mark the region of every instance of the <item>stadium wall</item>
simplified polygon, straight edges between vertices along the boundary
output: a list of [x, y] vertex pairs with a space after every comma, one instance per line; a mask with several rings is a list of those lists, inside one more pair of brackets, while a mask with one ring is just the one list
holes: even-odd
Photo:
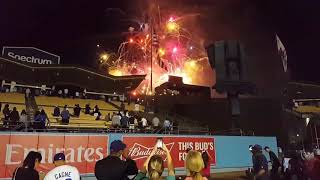
[[0, 134], [0, 179], [9, 179], [15, 169], [21, 162], [26, 155], [31, 150], [37, 150], [41, 152], [44, 157], [40, 170], [45, 172], [53, 168], [52, 162], [52, 158], [55, 153], [65, 151], [68, 163], [77, 167], [85, 180], [95, 180], [93, 173], [95, 162], [107, 154], [111, 142], [118, 139], [123, 140], [131, 150], [131, 155], [137, 162], [138, 166], [141, 166], [146, 157], [146, 154], [150, 153], [158, 137], [162, 137], [164, 142], [170, 150], [174, 160], [177, 175], [185, 175], [184, 164], [184, 160], [186, 153], [186, 148], [191, 147], [197, 150], [207, 150], [213, 158], [211, 161], [211, 172], [221, 172], [242, 171], [252, 166], [250, 153], [248, 149], [249, 145], [258, 144], [262, 146], [268, 146], [275, 152], [277, 152], [277, 143], [275, 137], [216, 136], [196, 136], [176, 135], [118, 134], [109, 134], [65, 133], [28, 133], [4, 132]]

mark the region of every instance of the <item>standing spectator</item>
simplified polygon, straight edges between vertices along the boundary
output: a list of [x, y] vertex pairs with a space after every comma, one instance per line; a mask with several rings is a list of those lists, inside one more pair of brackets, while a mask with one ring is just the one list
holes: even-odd
[[31, 91], [28, 87], [25, 92], [25, 97], [27, 98], [31, 97], [30, 96]]
[[171, 124], [169, 119], [167, 118], [166, 118], [163, 124], [163, 126], [166, 132], [170, 131]]
[[272, 180], [276, 180], [280, 179], [279, 170], [279, 169], [281, 166], [281, 164], [278, 158], [274, 152], [272, 151], [271, 150], [267, 145], [264, 149], [269, 155], [270, 156], [270, 160], [272, 165], [272, 168], [270, 173], [270, 177]]
[[123, 116], [122, 116], [120, 120], [121, 126], [123, 128], [128, 128], [129, 118], [127, 115], [127, 112], [125, 111]]
[[29, 122], [28, 121], [27, 114], [25, 110], [22, 110], [22, 111], [20, 115], [20, 120], [19, 120], [22, 125], [23, 123], [23, 128], [24, 126], [25, 131], [28, 131]]
[[54, 110], [52, 115], [55, 117], [59, 117], [60, 115], [60, 110], [58, 106], [56, 106], [55, 105]]
[[58, 96], [61, 97], [62, 97], [62, 90], [59, 90], [58, 92]]
[[69, 90], [66, 88], [65, 87], [63, 96], [64, 98], [68, 97]]
[[68, 109], [66, 105], [65, 104], [63, 111], [61, 113], [62, 120], [62, 124], [68, 125], [69, 123], [70, 118], [70, 114]]
[[[110, 149], [110, 155], [103, 159], [98, 161], [95, 166], [95, 175], [97, 179], [98, 180], [124, 180], [128, 179], [128, 176], [135, 175], [137, 174], [138, 170], [135, 161], [132, 160], [128, 155], [128, 149], [126, 148], [126, 144], [119, 140], [114, 140], [116, 141], [111, 142]], [[124, 161], [120, 159], [120, 158], [121, 156], [127, 160]]]
[[11, 111], [9, 116], [11, 117], [9, 117], [10, 121], [9, 122], [10, 126], [16, 126], [18, 123], [20, 119], [19, 113], [16, 108], [15, 106], [12, 111]]
[[202, 158], [202, 156], [200, 152], [192, 150], [190, 150], [187, 155], [186, 160], [186, 168], [188, 173], [187, 174], [187, 178], [186, 176], [185, 180], [208, 180], [207, 178], [202, 176], [201, 172], [204, 168], [205, 167], [204, 162]]
[[156, 115], [152, 120], [152, 124], [154, 129], [157, 130], [159, 129], [159, 123], [160, 121], [158, 117]]
[[144, 117], [142, 117], [141, 120], [142, 124], [142, 128], [146, 128], [148, 126], [148, 122], [146, 118]]
[[168, 175], [165, 179], [161, 177], [164, 169], [164, 162], [161, 156], [157, 155], [155, 155], [158, 150], [158, 148], [156, 144], [149, 156], [144, 163], [143, 167], [142, 168], [136, 177], [135, 180], [158, 180], [162, 179], [171, 180], [175, 180], [175, 178], [174, 167], [172, 158], [170, 154], [170, 152], [167, 148], [165, 144], [162, 144], [162, 148], [163, 150], [166, 154], [168, 173]]
[[207, 151], [203, 151], [205, 152], [202, 152], [202, 157], [204, 164], [204, 169], [202, 171], [202, 175], [208, 178], [210, 177], [210, 163], [212, 159], [212, 158], [208, 152]]
[[[65, 156], [63, 153], [57, 153], [54, 157], [54, 162], [55, 168], [48, 172], [44, 179], [45, 180], [69, 180], [67, 179], [74, 180], [80, 180], [80, 176], [79, 172], [77, 168], [69, 165], [66, 165]], [[61, 176], [56, 176], [58, 175], [63, 175]], [[66, 175], [68, 176], [63, 176]]]
[[263, 154], [262, 151], [262, 147], [259, 145], [257, 144], [252, 147], [252, 154], [253, 152], [252, 158], [253, 168], [254, 178], [257, 180], [268, 180], [268, 162], [266, 158]]
[[14, 180], [38, 180], [40, 179], [38, 171], [36, 169], [40, 163], [42, 159], [42, 157], [40, 153], [39, 152], [31, 151], [30, 151], [24, 160], [22, 166], [17, 168], [14, 172], [13, 177]]
[[5, 107], [4, 107], [2, 112], [4, 116], [4, 120], [3, 125], [6, 127], [7, 126], [9, 122], [10, 116], [9, 104], [5, 104]]
[[116, 128], [120, 126], [121, 124], [121, 116], [120, 111], [118, 114], [114, 113], [112, 119], [112, 127]]
[[86, 104], [85, 107], [85, 114], [90, 114], [91, 109], [90, 104]]

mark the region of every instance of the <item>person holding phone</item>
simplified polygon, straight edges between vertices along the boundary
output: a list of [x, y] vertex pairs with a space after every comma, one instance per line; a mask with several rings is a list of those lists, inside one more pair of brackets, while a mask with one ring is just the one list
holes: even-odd
[[135, 180], [149, 180], [147, 179], [154, 180], [158, 180], [163, 179], [162, 175], [164, 168], [164, 162], [161, 156], [155, 154], [159, 149], [163, 150], [166, 154], [167, 163], [168, 171], [168, 176], [164, 179], [168, 180], [175, 180], [175, 176], [174, 169], [173, 161], [169, 151], [164, 143], [162, 143], [162, 139], [157, 139], [157, 142], [154, 147], [150, 155], [146, 160], [142, 168], [136, 177]]

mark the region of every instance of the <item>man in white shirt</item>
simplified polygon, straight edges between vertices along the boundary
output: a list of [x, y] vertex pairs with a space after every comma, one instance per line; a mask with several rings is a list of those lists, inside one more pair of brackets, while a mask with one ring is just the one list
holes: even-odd
[[49, 172], [47, 174], [44, 179], [45, 180], [80, 180], [80, 176], [79, 171], [75, 167], [68, 165], [67, 166], [65, 160], [65, 156], [63, 153], [59, 153], [54, 156], [54, 164], [56, 167]]
[[147, 119], [143, 117], [141, 120], [142, 122], [142, 127], [144, 128], [148, 125], [147, 120]]
[[159, 123], [160, 121], [158, 117], [156, 115], [152, 120], [153, 127], [154, 129], [158, 129], [159, 127]]

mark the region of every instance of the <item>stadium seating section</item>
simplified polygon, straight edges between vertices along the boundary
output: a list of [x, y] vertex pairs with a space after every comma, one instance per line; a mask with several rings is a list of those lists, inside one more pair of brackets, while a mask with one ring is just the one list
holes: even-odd
[[[50, 121], [51, 127], [62, 128], [109, 128], [110, 122], [105, 122], [105, 117], [108, 113], [112, 114], [114, 112], [118, 110], [113, 106], [101, 100], [83, 99], [78, 99], [64, 98], [54, 97], [40, 96], [35, 98], [39, 109], [44, 109], [47, 114]], [[57, 104], [61, 111], [66, 104], [70, 112], [72, 115], [75, 104], [79, 104], [82, 109], [84, 108], [86, 104], [90, 104], [91, 109], [97, 104], [102, 115], [100, 120], [96, 120], [95, 121], [96, 117], [86, 114], [82, 110], [79, 117], [71, 117], [69, 125], [63, 125], [59, 122], [61, 118], [54, 117], [52, 116], [54, 108]]]
[[[25, 99], [24, 94], [14, 93], [0, 93], [0, 101], [2, 104], [2, 106], [1, 110], [2, 110], [5, 105], [5, 104], [9, 104], [10, 111], [11, 109], [12, 111], [13, 107], [16, 107], [19, 112], [19, 114], [22, 110], [26, 110], [25, 101]], [[3, 116], [2, 111], [0, 114], [0, 119], [4, 117]]]
[[311, 106], [306, 105], [302, 106], [299, 106], [293, 109], [296, 111], [302, 113], [320, 113], [320, 107], [315, 106]]

